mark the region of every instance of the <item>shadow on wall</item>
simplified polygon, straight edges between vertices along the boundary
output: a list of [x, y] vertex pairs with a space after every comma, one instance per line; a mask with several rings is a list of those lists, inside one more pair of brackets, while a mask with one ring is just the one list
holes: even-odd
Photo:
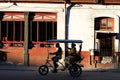
[[0, 51], [0, 61], [7, 61], [7, 57], [6, 52]]
[[[2, 51], [0, 51], [0, 61], [7, 61], [7, 57], [6, 52]], [[4, 48], [3, 47], [3, 43], [4, 42], [0, 41], [0, 49]]]

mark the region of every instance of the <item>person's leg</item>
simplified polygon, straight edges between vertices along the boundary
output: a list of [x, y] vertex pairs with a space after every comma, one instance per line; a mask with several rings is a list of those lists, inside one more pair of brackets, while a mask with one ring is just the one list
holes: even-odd
[[58, 58], [56, 56], [51, 60], [53, 60], [54, 70], [53, 72], [55, 72], [53, 73], [57, 72], [57, 68], [58, 66], [57, 61], [58, 63]]
[[53, 62], [54, 66], [54, 72], [57, 72], [57, 68], [58, 66], [57, 62]]

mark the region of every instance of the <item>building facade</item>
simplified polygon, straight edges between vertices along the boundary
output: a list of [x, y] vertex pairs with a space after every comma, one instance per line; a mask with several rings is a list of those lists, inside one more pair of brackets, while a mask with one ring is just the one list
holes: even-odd
[[[120, 50], [119, 47], [120, 47], [119, 42], [119, 35], [120, 31], [119, 27], [120, 20], [119, 22], [120, 16], [120, 5], [119, 7], [120, 1], [118, 0], [73, 0], [69, 1], [57, 0], [52, 1], [38, 0], [33, 1], [31, 0], [22, 1], [22, 0], [8, 0], [4, 1], [1, 1], [0, 6], [0, 40], [4, 43], [4, 47], [0, 50], [4, 53], [6, 57], [5, 61], [11, 62], [15, 64], [23, 64], [27, 62], [31, 65], [39, 65], [44, 64], [46, 57], [47, 59], [47, 54], [48, 50], [54, 51], [53, 50], [57, 49], [53, 46], [57, 43], [52, 43], [46, 42], [46, 40], [53, 39], [72, 39], [81, 40], [83, 41], [82, 52], [83, 57], [84, 55], [84, 61], [83, 59], [82, 64], [86, 67], [104, 67], [102, 68], [110, 67], [114, 68], [119, 62], [119, 58], [118, 54]], [[34, 46], [31, 50], [28, 46], [29, 42], [33, 42]], [[65, 44], [61, 44], [64, 53], [64, 45]], [[63, 60], [64, 58], [64, 54], [63, 55]], [[77, 48], [78, 50], [78, 45]]]

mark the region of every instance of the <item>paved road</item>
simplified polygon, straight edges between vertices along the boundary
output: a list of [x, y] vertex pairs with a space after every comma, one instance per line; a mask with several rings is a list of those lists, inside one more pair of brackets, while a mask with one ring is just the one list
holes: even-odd
[[37, 67], [32, 67], [16, 66], [0, 66], [0, 80], [120, 80], [120, 69], [116, 70], [99, 70], [101, 69], [97, 70], [93, 70], [87, 71], [84, 70], [81, 76], [76, 78], [70, 76], [68, 72], [68, 71], [61, 72], [55, 73], [51, 73], [51, 72], [46, 76], [42, 76], [38, 73], [37, 69], [39, 68]]

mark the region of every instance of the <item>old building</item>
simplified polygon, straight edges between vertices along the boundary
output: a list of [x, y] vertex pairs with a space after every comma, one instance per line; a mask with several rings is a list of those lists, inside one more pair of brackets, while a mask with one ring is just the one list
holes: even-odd
[[[38, 65], [43, 64], [46, 58], [48, 50], [55, 50], [55, 46], [54, 48], [55, 43], [50, 43], [46, 42], [46, 40], [53, 39], [72, 39], [83, 40], [82, 55], [86, 58], [81, 62], [83, 63], [85, 67], [104, 67], [102, 68], [110, 67], [114, 68], [114, 67], [118, 66], [119, 60], [118, 54], [120, 50], [119, 47], [120, 47], [119, 42], [119, 35], [120, 31], [119, 27], [120, 20], [119, 22], [120, 16], [120, 1], [118, 0], [33, 0], [1, 0], [0, 3], [0, 40], [4, 43], [4, 47], [0, 50], [4, 52], [6, 55], [7, 61], [10, 62], [17, 64], [34, 65]], [[29, 47], [27, 46], [29, 42], [31, 42], [35, 45], [32, 49], [28, 49]], [[64, 44], [61, 44], [63, 48], [64, 48]]]

